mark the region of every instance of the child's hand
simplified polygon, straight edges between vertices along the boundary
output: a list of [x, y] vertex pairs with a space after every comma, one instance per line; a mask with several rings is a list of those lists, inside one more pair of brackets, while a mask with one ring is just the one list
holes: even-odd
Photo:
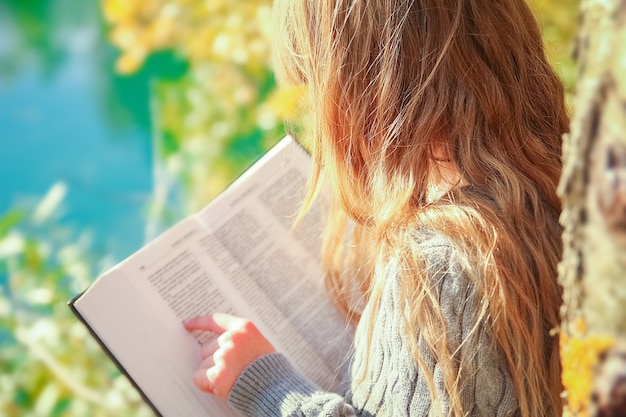
[[226, 314], [217, 313], [210, 315], [195, 317], [185, 321], [184, 326], [189, 332], [196, 330], [215, 332], [220, 337], [202, 346], [201, 351], [202, 361], [193, 376], [194, 383], [203, 391], [214, 394], [226, 401], [231, 389], [241, 372], [256, 359], [268, 353], [275, 352], [274, 348], [252, 323], [245, 319], [236, 317]]

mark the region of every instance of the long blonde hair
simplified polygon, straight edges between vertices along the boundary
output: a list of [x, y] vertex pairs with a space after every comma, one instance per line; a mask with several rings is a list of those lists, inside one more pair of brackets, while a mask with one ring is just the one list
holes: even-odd
[[[308, 204], [322, 180], [330, 185], [335, 203], [331, 208], [323, 251], [329, 287], [338, 304], [350, 313], [352, 307], [346, 289], [359, 287], [375, 298], [381, 285], [371, 279], [374, 264], [396, 256], [404, 265], [403, 294], [413, 309], [405, 321], [409, 332], [419, 330], [446, 371], [446, 386], [454, 415], [464, 415], [459, 396], [462, 384], [445, 341], [438, 334], [443, 321], [436, 298], [430, 297], [424, 271], [424, 255], [414, 240], [414, 231], [423, 228], [443, 232], [467, 257], [466, 273], [473, 279], [482, 298], [481, 321], [488, 323], [515, 385], [522, 417], [561, 415], [558, 339], [550, 334], [559, 324], [560, 289], [556, 279], [561, 250], [557, 185], [561, 170], [561, 138], [568, 125], [562, 85], [547, 61], [537, 23], [525, 0], [276, 0], [275, 5], [275, 58], [278, 78], [284, 82], [303, 83], [308, 87], [314, 118], [311, 147], [314, 164]], [[462, 179], [443, 196], [431, 202], [427, 193], [442, 159], [454, 165]], [[356, 225], [348, 231], [348, 218]], [[423, 364], [414, 348], [417, 363]]]

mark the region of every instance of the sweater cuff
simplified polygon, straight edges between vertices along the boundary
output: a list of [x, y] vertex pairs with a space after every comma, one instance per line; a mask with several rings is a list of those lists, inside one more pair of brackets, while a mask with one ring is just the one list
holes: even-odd
[[231, 406], [246, 416], [256, 416], [291, 415], [289, 412], [299, 407], [306, 398], [310, 398], [319, 388], [303, 376], [294, 368], [283, 354], [275, 352], [263, 356], [257, 359], [245, 368], [234, 384], [227, 400]]

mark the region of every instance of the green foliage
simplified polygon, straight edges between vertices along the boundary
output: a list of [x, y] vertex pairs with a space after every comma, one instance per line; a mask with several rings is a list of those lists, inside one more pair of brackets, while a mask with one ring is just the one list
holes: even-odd
[[77, 236], [72, 231], [60, 227], [55, 221], [54, 214], [65, 193], [63, 184], [56, 184], [36, 208], [12, 210], [0, 216], [0, 361], [2, 369], [0, 376], [0, 414], [7, 417], [72, 416], [144, 416], [152, 415], [125, 377], [121, 376], [82, 324], [75, 318], [66, 304], [69, 299], [92, 281], [99, 261], [90, 250], [90, 237], [85, 234]]
[[[296, 90], [277, 91], [270, 63], [271, 0], [256, 0], [241, 2], [215, 1], [200, 3], [183, 0], [154, 0], [150, 1], [102, 0], [104, 15], [109, 25], [109, 38], [121, 51], [116, 67], [120, 73], [133, 74], [143, 70], [155, 54], [172, 51], [187, 63], [187, 73], [176, 79], [154, 78], [152, 85], [152, 117], [156, 139], [158, 168], [162, 185], [182, 184], [184, 213], [196, 211], [226, 187], [235, 177], [285, 134], [284, 122], [296, 120], [298, 95]], [[166, 211], [163, 200], [157, 198], [152, 208], [159, 216]]]
[[579, 0], [559, 0], [558, 5], [552, 0], [531, 0], [530, 2], [535, 12], [542, 27], [543, 35], [545, 41], [548, 54], [552, 62], [562, 79], [566, 87], [570, 100], [575, 88], [576, 74], [572, 54], [575, 36], [578, 26]]

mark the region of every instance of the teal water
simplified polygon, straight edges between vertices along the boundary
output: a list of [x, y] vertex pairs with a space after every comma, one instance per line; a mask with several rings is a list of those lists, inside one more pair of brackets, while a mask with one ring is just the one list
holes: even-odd
[[0, 0], [0, 217], [9, 210], [34, 206], [55, 183], [62, 182], [68, 190], [55, 220], [59, 225], [78, 233], [90, 231], [95, 252], [120, 260], [141, 246], [144, 240], [145, 214], [153, 188], [153, 164], [149, 107], [149, 86], [151, 75], [147, 70], [130, 77], [116, 75], [112, 67], [118, 52], [107, 43], [97, 0]]

